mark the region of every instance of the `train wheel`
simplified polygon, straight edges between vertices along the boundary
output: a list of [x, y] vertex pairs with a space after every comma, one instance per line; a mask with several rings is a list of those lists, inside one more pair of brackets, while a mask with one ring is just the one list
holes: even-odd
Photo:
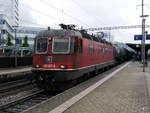
[[36, 83], [39, 88], [44, 89], [47, 91], [55, 91], [55, 89], [54, 82], [55, 82], [54, 78], [50, 77], [46, 74], [42, 73], [41, 73], [37, 75], [36, 78]]
[[76, 79], [74, 80], [66, 81], [62, 82], [58, 82], [54, 83], [56, 89], [54, 90], [57, 91], [63, 91], [72, 87], [75, 85], [76, 85], [77, 81]]
[[39, 88], [43, 88], [44, 82], [45, 82], [44, 75], [42, 73], [35, 76], [36, 83]]

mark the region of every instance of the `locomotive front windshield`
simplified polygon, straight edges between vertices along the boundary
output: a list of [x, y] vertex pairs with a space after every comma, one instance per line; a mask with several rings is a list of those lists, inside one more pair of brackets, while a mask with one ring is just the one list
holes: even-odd
[[69, 53], [69, 52], [70, 48], [69, 50], [70, 45], [69, 41], [70, 43], [70, 39], [69, 38], [55, 37], [53, 41], [53, 53], [56, 54], [54, 53], [59, 54], [59, 53], [62, 54]]
[[47, 52], [47, 48], [48, 40], [47, 38], [40, 38], [36, 40], [36, 52], [39, 53], [43, 53]]

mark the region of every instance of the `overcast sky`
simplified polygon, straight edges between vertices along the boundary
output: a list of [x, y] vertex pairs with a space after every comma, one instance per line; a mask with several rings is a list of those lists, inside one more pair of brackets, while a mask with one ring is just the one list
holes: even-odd
[[[83, 28], [104, 27], [110, 26], [131, 25], [140, 25], [141, 23], [141, 17], [140, 19], [141, 11], [141, 0], [20, 0], [20, 21], [21, 25], [30, 26], [34, 26], [45, 27], [50, 26], [53, 28], [58, 28], [58, 24], [62, 23], [69, 24], [75, 24], [79, 27], [83, 26]], [[141, 33], [141, 29], [131, 29], [127, 30], [115, 30], [111, 31], [111, 33], [114, 37], [115, 41], [124, 42], [130, 42], [137, 43], [139, 42], [133, 40], [133, 38], [134, 34], [138, 34]], [[145, 14], [146, 14], [150, 15], [150, 0], [145, 0]], [[146, 21], [146, 25], [150, 25], [150, 17], [148, 17]], [[148, 30], [150, 33], [149, 29], [145, 29]]]

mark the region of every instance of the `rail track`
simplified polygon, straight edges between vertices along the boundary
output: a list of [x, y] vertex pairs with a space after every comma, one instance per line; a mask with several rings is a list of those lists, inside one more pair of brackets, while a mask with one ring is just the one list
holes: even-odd
[[51, 97], [51, 96], [42, 90], [37, 88], [36, 84], [26, 79], [23, 79], [19, 80], [3, 83], [0, 84], [0, 113], [19, 113], [24, 110], [31, 107], [32, 106], [41, 102]]
[[51, 97], [43, 93], [44, 91], [45, 90], [41, 90], [39, 89], [35, 88], [33, 89], [29, 91], [27, 91], [31, 93], [24, 95], [26, 96], [21, 96], [16, 99], [13, 100], [5, 103], [5, 104], [0, 105], [0, 113], [19, 113], [24, 110], [30, 107], [43, 101], [43, 100], [47, 100], [46, 99]]
[[0, 93], [7, 92], [11, 90], [14, 90], [14, 88], [17, 88], [25, 86], [30, 84], [32, 83], [28, 80], [26, 79], [23, 79], [19, 80], [8, 82], [1, 84], [0, 85]]

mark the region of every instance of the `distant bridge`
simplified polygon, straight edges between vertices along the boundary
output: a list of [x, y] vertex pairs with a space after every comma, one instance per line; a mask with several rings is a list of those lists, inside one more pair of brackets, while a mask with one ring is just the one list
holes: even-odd
[[[128, 26], [118, 26], [106, 27], [92, 28], [84, 29], [90, 31], [95, 31], [108, 30], [114, 30], [125, 29], [129, 29], [142, 28], [142, 25], [132, 25]], [[150, 28], [150, 25], [145, 25], [145, 28]]]

